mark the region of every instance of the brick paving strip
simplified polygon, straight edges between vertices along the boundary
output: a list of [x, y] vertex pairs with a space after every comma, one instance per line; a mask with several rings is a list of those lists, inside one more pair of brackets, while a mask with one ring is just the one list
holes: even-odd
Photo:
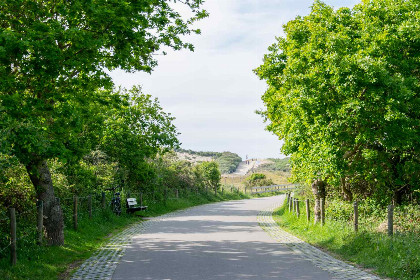
[[180, 213], [184, 213], [190, 209], [185, 210], [181, 210], [170, 213], [144, 221], [138, 222], [112, 237], [107, 243], [96, 251], [93, 256], [86, 260], [77, 270], [72, 276], [71, 280], [97, 279], [104, 280], [108, 280], [112, 279], [112, 276], [120, 259], [124, 255], [126, 247], [130, 244], [132, 236], [143, 233], [152, 223], [160, 222]]
[[281, 229], [273, 219], [272, 215], [275, 209], [280, 207], [283, 204], [277, 203], [264, 211], [260, 212], [257, 218], [260, 225], [272, 238], [290, 248], [294, 252], [303, 258], [310, 261], [319, 268], [329, 273], [337, 280], [382, 280], [377, 276], [375, 276], [359, 269], [353, 266], [335, 258], [294, 236]]

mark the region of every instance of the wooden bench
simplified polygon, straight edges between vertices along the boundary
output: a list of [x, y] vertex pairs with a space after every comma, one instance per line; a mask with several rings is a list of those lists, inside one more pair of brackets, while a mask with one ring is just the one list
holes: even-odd
[[136, 198], [127, 198], [126, 201], [126, 205], [127, 207], [126, 212], [129, 213], [133, 213], [137, 211], [142, 211], [147, 209], [147, 206], [141, 206], [137, 204], [137, 202]]

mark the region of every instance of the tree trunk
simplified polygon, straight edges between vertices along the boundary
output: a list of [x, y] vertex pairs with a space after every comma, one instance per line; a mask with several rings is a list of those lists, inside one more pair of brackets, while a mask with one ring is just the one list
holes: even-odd
[[59, 246], [64, 244], [64, 234], [63, 230], [64, 228], [63, 213], [59, 203], [55, 196], [51, 176], [46, 160], [39, 160], [41, 161], [30, 162], [26, 167], [29, 177], [35, 188], [38, 199], [43, 201], [44, 224], [46, 231], [48, 243], [50, 245], [55, 245]]
[[343, 198], [345, 201], [352, 201], [353, 199], [353, 195], [351, 191], [347, 188], [346, 179], [344, 176], [341, 179], [341, 186], [342, 190]]
[[325, 195], [326, 197], [325, 188], [325, 182], [319, 179], [316, 179], [312, 184], [312, 190], [315, 198], [314, 215], [314, 223], [317, 223], [321, 221], [321, 203], [320, 199], [322, 198], [325, 202]]

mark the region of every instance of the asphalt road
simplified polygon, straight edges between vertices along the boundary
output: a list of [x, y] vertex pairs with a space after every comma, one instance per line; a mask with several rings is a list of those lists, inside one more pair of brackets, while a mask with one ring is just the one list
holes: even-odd
[[285, 246], [275, 241], [264, 231], [260, 228], [257, 222], [257, 214], [275, 202], [285, 198], [281, 196], [271, 197], [212, 204], [196, 207], [159, 222], [154, 223], [142, 234], [135, 236], [120, 261], [111, 279], [183, 280], [244, 279], [256, 279], [260, 280], [269, 279], [306, 280], [313, 279], [321, 280], [333, 279], [328, 273], [314, 266], [311, 262], [304, 260]]

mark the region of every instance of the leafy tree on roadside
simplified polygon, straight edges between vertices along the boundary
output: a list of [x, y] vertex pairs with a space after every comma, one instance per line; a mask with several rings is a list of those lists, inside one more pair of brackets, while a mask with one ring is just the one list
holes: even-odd
[[206, 187], [208, 186], [213, 189], [216, 190], [218, 189], [220, 185], [221, 175], [217, 162], [211, 161], [209, 162], [203, 162], [198, 165], [201, 175], [201, 177]]
[[265, 174], [259, 173], [254, 173], [252, 174], [246, 178], [245, 185], [246, 187], [263, 186], [267, 186], [274, 185], [274, 183], [271, 178], [270, 180], [269, 178], [267, 179]]
[[48, 159], [57, 158], [61, 161], [76, 161], [100, 143], [102, 127], [105, 121], [106, 113], [110, 108], [118, 108], [118, 104], [124, 103], [120, 95], [112, 93], [113, 85], [108, 71], [118, 68], [128, 71], [142, 71], [151, 72], [157, 61], [152, 57], [164, 46], [177, 50], [186, 48], [192, 50], [193, 46], [182, 39], [184, 35], [200, 32], [191, 28], [192, 23], [206, 16], [206, 12], [200, 9], [202, 0], [183, 0], [180, 5], [189, 8], [192, 12], [191, 18], [184, 19], [173, 7], [175, 1], [126, 1], [122, 0], [108, 1], [87, 1], [83, 0], [69, 1], [0, 0], [0, 132], [1, 138], [0, 153], [14, 155], [25, 167], [36, 190], [37, 198], [44, 201], [45, 226], [49, 243], [53, 245], [63, 245], [63, 215], [59, 204], [56, 200], [50, 172], [47, 163]]
[[158, 153], [162, 153], [177, 147], [179, 143], [177, 139], [178, 133], [173, 123], [174, 118], [169, 114], [165, 113], [159, 104], [157, 99], [152, 99], [150, 95], [143, 95], [139, 87], [135, 87], [128, 91], [123, 91], [120, 93], [124, 102], [117, 108], [111, 111], [104, 123], [104, 130], [100, 145], [100, 149], [106, 153], [110, 158], [110, 160], [117, 162], [122, 171], [126, 173], [122, 178], [127, 178], [131, 186], [140, 187], [140, 184], [145, 181], [148, 174], [146, 165], [146, 159], [155, 157]]
[[419, 185], [420, 149], [420, 79], [419, 73], [420, 41], [420, 9], [418, 1], [370, 0], [357, 5], [353, 9], [345, 8], [336, 10], [316, 0], [308, 16], [295, 18], [284, 26], [286, 36], [278, 38], [276, 43], [269, 48], [270, 53], [265, 56], [264, 63], [255, 71], [259, 77], [267, 81], [269, 88], [262, 97], [267, 109], [260, 113], [269, 121], [268, 129], [284, 140], [283, 153], [291, 155], [292, 169], [295, 180], [311, 184], [316, 199], [325, 197], [325, 185], [340, 186], [345, 199], [351, 200], [354, 193], [368, 195], [381, 193], [397, 200], [403, 191], [413, 191]]

